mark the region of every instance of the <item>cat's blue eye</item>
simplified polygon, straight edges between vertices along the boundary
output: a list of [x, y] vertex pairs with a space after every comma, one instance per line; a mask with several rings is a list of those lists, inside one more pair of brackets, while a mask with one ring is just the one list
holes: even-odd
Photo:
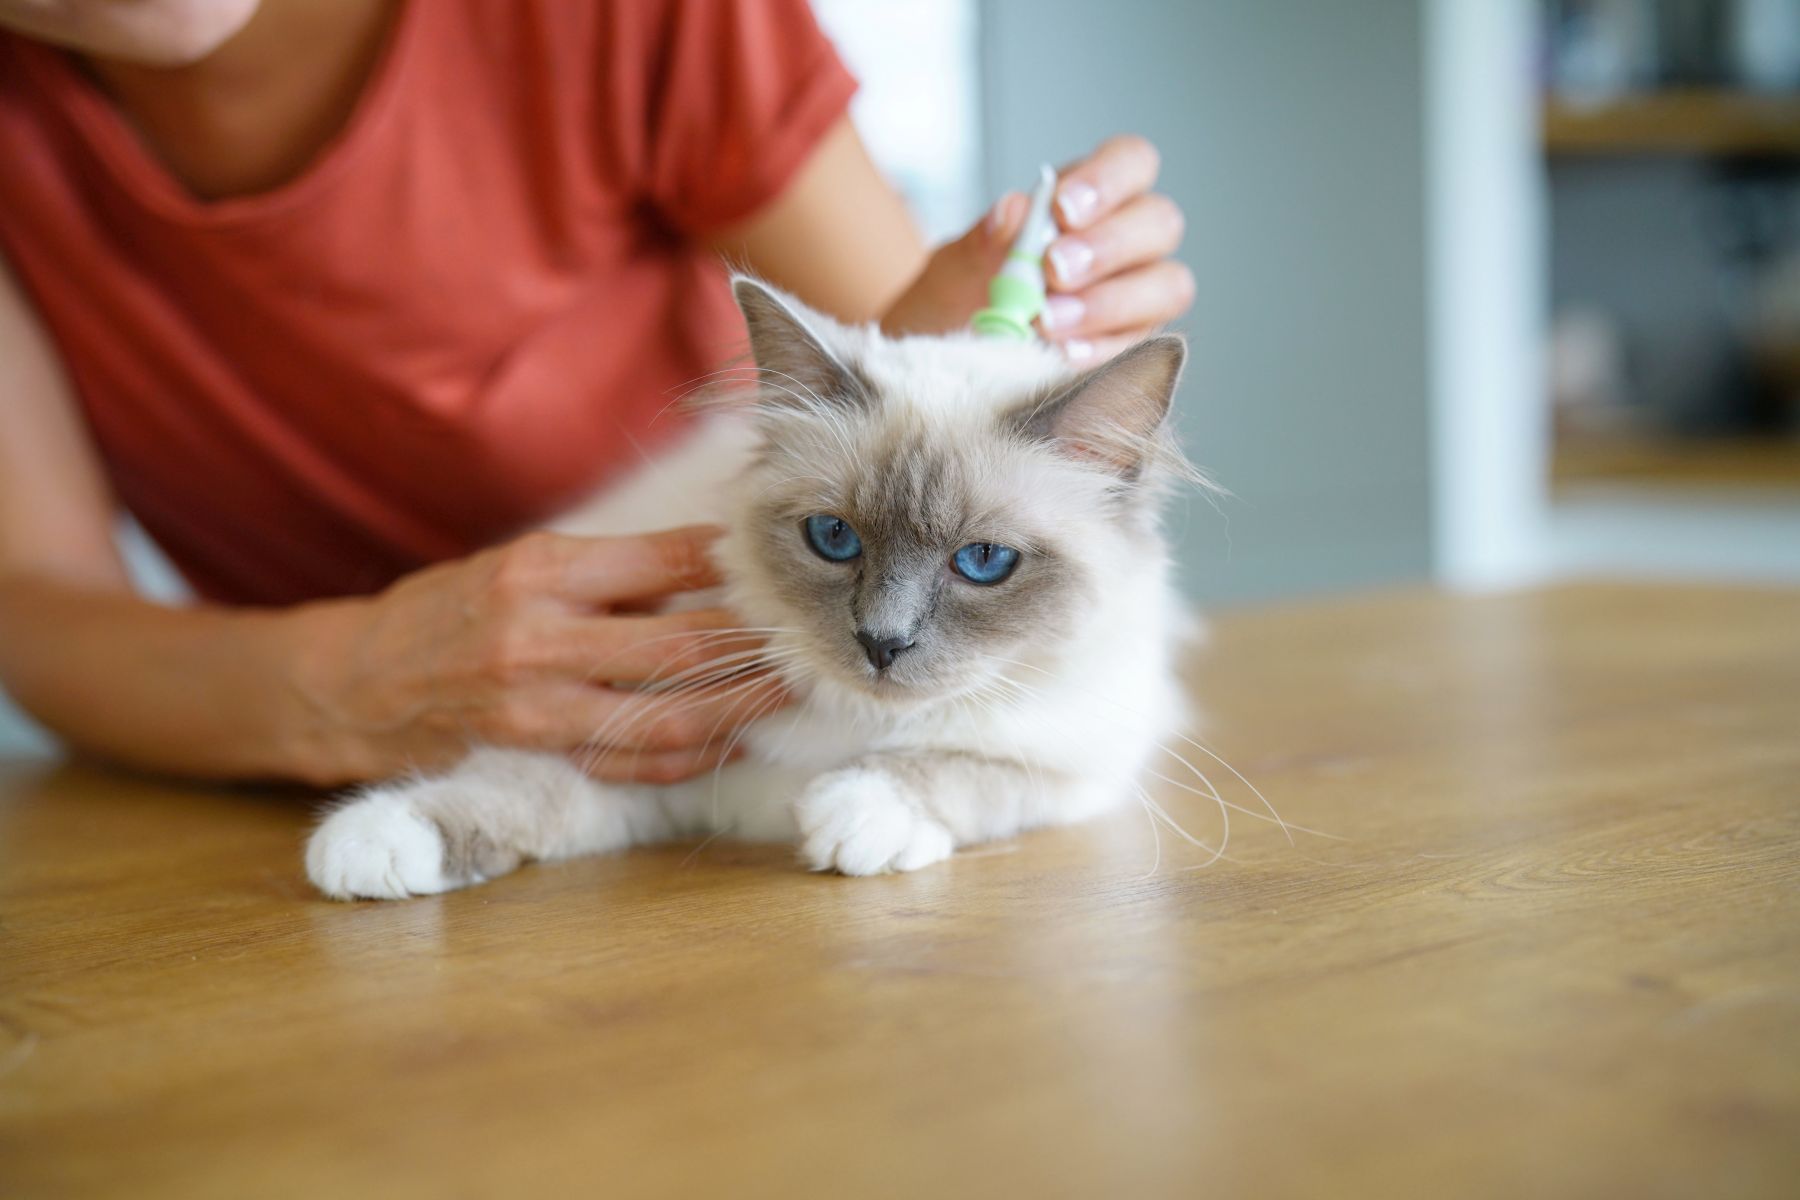
[[952, 558], [952, 565], [959, 574], [973, 583], [984, 585], [996, 584], [1007, 578], [1015, 568], [1020, 558], [1020, 552], [1012, 547], [993, 543], [978, 542], [966, 545], [957, 550]]
[[813, 550], [828, 561], [842, 562], [854, 559], [862, 553], [862, 544], [859, 536], [849, 524], [840, 518], [829, 514], [821, 514], [807, 517], [803, 526], [807, 541]]

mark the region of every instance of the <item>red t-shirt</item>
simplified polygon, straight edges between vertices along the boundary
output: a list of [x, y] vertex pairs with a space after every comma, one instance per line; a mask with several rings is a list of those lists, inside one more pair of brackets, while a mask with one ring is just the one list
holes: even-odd
[[679, 392], [741, 349], [743, 334], [718, 265], [696, 240], [771, 201], [846, 107], [855, 85], [800, 0], [409, 0], [346, 128], [297, 178], [265, 194], [197, 201], [152, 157], [89, 79], [59, 50], [0, 35], [0, 246], [56, 341], [117, 494], [205, 597], [267, 605], [372, 590], [425, 563], [466, 553], [547, 517], [631, 465], [679, 424], [664, 411]]

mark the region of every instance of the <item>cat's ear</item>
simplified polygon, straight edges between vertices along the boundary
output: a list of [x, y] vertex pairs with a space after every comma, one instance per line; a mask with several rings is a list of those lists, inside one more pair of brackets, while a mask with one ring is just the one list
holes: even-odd
[[734, 296], [748, 327], [752, 354], [770, 404], [806, 410], [818, 404], [841, 407], [859, 404], [867, 400], [868, 388], [863, 379], [828, 349], [809, 322], [817, 320], [776, 291], [747, 276], [738, 276], [733, 283]]
[[1142, 472], [1146, 457], [1153, 452], [1177, 386], [1187, 352], [1182, 337], [1166, 334], [1148, 338], [1016, 413], [1020, 430], [1030, 437], [1055, 443], [1060, 451], [1133, 480]]

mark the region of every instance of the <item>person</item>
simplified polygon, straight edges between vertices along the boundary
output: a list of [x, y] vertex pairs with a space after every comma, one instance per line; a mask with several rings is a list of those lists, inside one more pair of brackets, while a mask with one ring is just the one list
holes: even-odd
[[[215, 778], [284, 778], [329, 787], [453, 761], [471, 740], [573, 752], [609, 722], [637, 732], [584, 758], [602, 778], [668, 781], [712, 768], [742, 694], [665, 712], [634, 682], [722, 652], [728, 612], [657, 613], [662, 598], [713, 583], [704, 528], [598, 540], [523, 533], [681, 434], [669, 400], [742, 345], [720, 260], [743, 266], [838, 318], [902, 332], [943, 332], [966, 324], [1024, 215], [1024, 196], [1010, 194], [964, 236], [929, 252], [845, 116], [855, 84], [799, 0], [0, 0], [0, 686], [70, 746], [141, 769]], [[1076, 363], [1103, 358], [1186, 309], [1194, 281], [1174, 259], [1182, 213], [1154, 188], [1159, 159], [1143, 138], [1120, 136], [1061, 173], [1045, 330]], [[112, 535], [116, 509], [130, 510], [194, 588], [195, 604], [162, 606], [136, 596]]]

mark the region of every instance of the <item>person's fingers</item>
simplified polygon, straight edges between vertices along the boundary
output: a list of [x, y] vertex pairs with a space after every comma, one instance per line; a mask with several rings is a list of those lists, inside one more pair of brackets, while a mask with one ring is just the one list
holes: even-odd
[[633, 694], [622, 690], [571, 683], [513, 686], [490, 701], [466, 722], [465, 732], [493, 745], [510, 748], [562, 752], [593, 744], [598, 732], [621, 724], [624, 707]]
[[609, 749], [594, 751], [577, 751], [569, 757], [578, 767], [592, 777], [610, 782], [656, 784], [672, 784], [713, 770], [727, 762], [744, 756], [742, 748], [716, 744], [703, 749], [660, 752]]
[[1010, 192], [1001, 197], [981, 220], [959, 239], [943, 246], [934, 254], [931, 271], [934, 303], [958, 302], [958, 308], [984, 303], [989, 279], [1002, 265], [1012, 242], [1022, 227], [1029, 208], [1028, 200], [1022, 193]]
[[542, 535], [549, 540], [541, 546], [553, 590], [564, 598], [589, 603], [605, 603], [638, 600], [715, 586], [720, 580], [710, 549], [722, 531], [712, 526], [691, 526], [638, 535], [594, 538]]
[[722, 609], [707, 609], [644, 615], [581, 615], [542, 611], [495, 624], [480, 644], [479, 675], [488, 682], [509, 688], [558, 681], [600, 684], [701, 683], [756, 667], [764, 637], [743, 627], [741, 619]]
[[1054, 291], [1074, 291], [1127, 269], [1168, 257], [1180, 244], [1186, 225], [1180, 208], [1166, 196], [1154, 193], [1135, 198], [1107, 218], [1078, 233], [1065, 234], [1052, 243], [1046, 255], [1048, 282]]
[[1011, 191], [1001, 196], [985, 216], [976, 230], [985, 246], [991, 250], [996, 249], [1003, 255], [1020, 232], [1029, 209], [1029, 199], [1023, 192]]
[[523, 749], [572, 752], [587, 748], [595, 752], [697, 752], [729, 742], [733, 733], [758, 715], [776, 709], [789, 697], [778, 678], [765, 673], [693, 690], [639, 691], [569, 684], [516, 688], [486, 708], [468, 730], [491, 744]]
[[1039, 322], [1046, 336], [1057, 341], [1130, 331], [1145, 331], [1178, 318], [1193, 301], [1195, 282], [1191, 269], [1178, 261], [1166, 260], [1120, 274], [1074, 294], [1056, 293], [1049, 298]]
[[1153, 186], [1160, 168], [1160, 156], [1154, 145], [1139, 135], [1128, 134], [1113, 137], [1104, 142], [1088, 157], [1064, 168], [1059, 174], [1054, 205], [1059, 224], [1066, 231], [1084, 230]]
[[773, 710], [788, 700], [787, 690], [777, 677], [766, 673], [698, 689], [661, 692], [621, 692], [616, 712], [603, 726], [590, 731], [589, 742], [613, 750], [667, 751], [694, 750], [728, 741], [736, 730], [760, 714]]
[[720, 678], [752, 668], [765, 637], [744, 628], [740, 617], [721, 608], [640, 616], [573, 617], [545, 622], [533, 639], [541, 646], [545, 671], [583, 682], [635, 684], [697, 682], [716, 674]]
[[890, 335], [945, 333], [960, 327], [986, 302], [989, 280], [1004, 262], [1007, 251], [1023, 225], [1029, 206], [1025, 195], [1013, 191], [1001, 197], [983, 218], [960, 238], [935, 250], [925, 270], [882, 317], [882, 329]]

